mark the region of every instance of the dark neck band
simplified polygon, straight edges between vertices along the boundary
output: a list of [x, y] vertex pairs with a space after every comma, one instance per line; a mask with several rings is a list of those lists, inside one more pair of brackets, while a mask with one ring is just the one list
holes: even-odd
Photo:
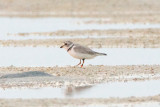
[[68, 48], [67, 52], [71, 50], [73, 48], [74, 44], [73, 43], [71, 47], [69, 47], [69, 50]]

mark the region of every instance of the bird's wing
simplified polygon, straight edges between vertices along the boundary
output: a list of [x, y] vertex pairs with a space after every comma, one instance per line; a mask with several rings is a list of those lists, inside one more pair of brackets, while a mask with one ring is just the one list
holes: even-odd
[[74, 51], [80, 53], [87, 54], [91, 54], [92, 55], [96, 54], [96, 52], [87, 47], [82, 46], [78, 44], [76, 44], [74, 48]]

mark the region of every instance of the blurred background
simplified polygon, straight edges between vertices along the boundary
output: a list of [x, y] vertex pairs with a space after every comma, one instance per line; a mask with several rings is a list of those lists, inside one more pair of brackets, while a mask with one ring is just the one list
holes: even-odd
[[[160, 26], [160, 0], [0, 0], [0, 107], [35, 107], [33, 106], [49, 107], [53, 106], [60, 107], [72, 107], [76, 106], [81, 107], [85, 106], [86, 107], [127, 106], [144, 107], [149, 106], [160, 107], [160, 88], [159, 84], [160, 80]], [[96, 51], [105, 53], [109, 56], [103, 57], [97, 57], [92, 60], [87, 60], [83, 68], [73, 66], [78, 64], [79, 60], [71, 58], [65, 50], [59, 48], [63, 43], [63, 42], [68, 40], [87, 46]]]

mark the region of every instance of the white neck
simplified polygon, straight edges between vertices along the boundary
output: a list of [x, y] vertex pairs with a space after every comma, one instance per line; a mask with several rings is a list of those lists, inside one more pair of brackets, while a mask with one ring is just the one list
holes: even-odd
[[69, 47], [65, 46], [64, 45], [64, 49], [67, 51], [70, 47], [73, 47], [71, 46], [75, 44], [71, 44]]

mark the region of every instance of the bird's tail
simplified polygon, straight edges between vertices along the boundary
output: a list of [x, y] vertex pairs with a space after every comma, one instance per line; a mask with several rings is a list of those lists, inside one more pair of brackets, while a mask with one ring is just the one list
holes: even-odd
[[96, 52], [97, 55], [106, 56], [108, 55], [104, 53], [100, 53]]

